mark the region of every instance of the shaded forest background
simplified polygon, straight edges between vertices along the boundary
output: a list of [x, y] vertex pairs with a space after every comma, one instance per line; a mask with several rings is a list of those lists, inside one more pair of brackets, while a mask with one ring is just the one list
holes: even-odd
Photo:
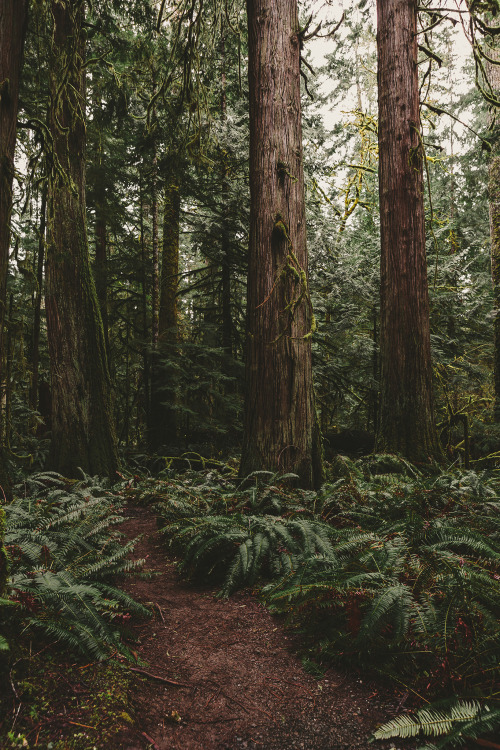
[[[241, 443], [249, 202], [246, 42], [243, 8], [187, 8], [182, 26], [170, 22], [157, 31], [158, 9], [147, 3], [105, 4], [86, 19], [87, 236], [109, 362], [118, 445], [122, 455], [142, 454], [177, 455], [190, 450], [208, 457], [227, 456]], [[316, 323], [313, 344], [315, 386], [320, 423], [327, 450], [366, 451], [377, 426], [379, 379], [379, 234], [377, 164], [376, 53], [370, 6], [347, 8], [341, 29], [330, 39], [324, 68], [316, 78], [303, 66], [311, 99], [304, 90], [304, 158], [311, 295]], [[449, 28], [437, 29], [432, 40], [441, 61], [427, 78], [429, 109], [422, 110], [426, 148], [426, 216], [434, 377], [439, 432], [451, 461], [481, 460], [497, 451], [497, 432], [493, 415], [493, 302], [490, 264], [488, 205], [488, 155], [477, 134], [494, 141], [489, 109], [474, 84], [474, 66], [457, 61]], [[4, 347], [3, 441], [17, 466], [39, 468], [47, 464], [51, 426], [51, 396], [44, 294], [44, 252], [47, 171], [50, 167], [51, 143], [47, 132], [49, 39], [45, 15], [35, 8], [30, 17], [21, 90]], [[327, 131], [321, 115], [329, 105], [336, 113], [336, 124]], [[438, 112], [444, 109], [470, 124], [476, 133]], [[318, 84], [328, 79], [328, 95]]]

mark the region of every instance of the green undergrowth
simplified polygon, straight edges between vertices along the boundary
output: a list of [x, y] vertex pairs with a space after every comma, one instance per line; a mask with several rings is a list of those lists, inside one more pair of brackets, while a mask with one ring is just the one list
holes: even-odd
[[0, 666], [0, 679], [5, 687], [0, 693], [0, 748], [49, 748], [53, 750], [85, 750], [120, 746], [120, 735], [126, 736], [135, 723], [130, 697], [135, 689], [137, 680], [123, 665], [114, 660], [87, 663], [83, 657], [75, 658], [55, 646], [36, 651], [32, 643], [23, 639], [23, 643], [12, 645], [11, 661]]
[[126, 646], [127, 626], [132, 617], [149, 617], [151, 613], [121, 589], [120, 582], [126, 575], [139, 573], [144, 561], [129, 559], [137, 540], [125, 541], [119, 525], [124, 521], [123, 498], [111, 491], [105, 482], [87, 476], [76, 482], [48, 472], [32, 475], [14, 489], [14, 501], [4, 506], [6, 524], [5, 539], [9, 568], [6, 598], [0, 602], [0, 633], [3, 649], [0, 656], [0, 748], [45, 747], [54, 750], [89, 750], [96, 747], [106, 747], [135, 722], [128, 709], [131, 675], [124, 664], [135, 655]]
[[121, 638], [121, 631], [132, 616], [149, 616], [149, 612], [118, 587], [120, 578], [139, 569], [143, 562], [129, 559], [136, 540], [124, 543], [119, 527], [123, 520], [122, 500], [94, 479], [86, 477], [80, 481], [68, 480], [54, 473], [35, 474], [15, 488], [14, 501], [4, 507], [6, 519], [5, 545], [9, 559], [9, 574], [7, 599], [0, 610], [0, 632], [5, 646], [21, 632], [45, 638], [47, 643], [58, 642], [75, 651], [101, 660], [115, 651], [128, 657], [128, 651]]
[[[259, 471], [242, 481], [209, 471], [143, 480], [134, 491], [140, 502], [154, 504], [165, 541], [181, 558], [180, 571], [190, 579], [218, 584], [222, 596], [244, 586], [259, 587], [269, 606], [285, 615], [289, 624], [302, 632], [307, 657], [318, 663], [338, 663], [377, 673], [408, 689], [418, 705], [445, 700], [436, 707], [440, 717], [431, 736], [443, 735], [440, 746], [465, 743], [464, 737], [500, 729], [499, 670], [500, 642], [500, 482], [496, 474], [451, 471], [427, 474], [395, 456], [377, 456], [356, 461], [338, 457], [335, 471], [338, 476], [317, 492], [292, 489], [291, 477], [280, 477]], [[419, 727], [417, 718], [410, 731], [406, 720], [384, 730], [388, 736], [404, 736], [405, 731], [425, 734], [426, 724]], [[467, 726], [467, 735], [460, 734], [460, 726]]]

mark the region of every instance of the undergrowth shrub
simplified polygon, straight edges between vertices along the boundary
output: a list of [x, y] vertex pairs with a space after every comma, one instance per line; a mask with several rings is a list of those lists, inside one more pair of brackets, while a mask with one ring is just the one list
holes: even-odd
[[150, 613], [116, 585], [117, 578], [140, 567], [144, 561], [128, 559], [136, 540], [125, 543], [118, 527], [124, 519], [119, 498], [88, 476], [81, 481], [68, 480], [54, 473], [35, 474], [16, 487], [14, 501], [5, 506], [6, 524], [5, 545], [9, 556], [10, 574], [8, 585], [9, 607], [4, 609], [3, 624], [11, 631], [21, 619], [24, 628], [35, 628], [53, 640], [61, 641], [71, 648], [99, 659], [107, 656], [111, 647], [127, 655], [127, 649], [121, 642], [118, 626], [134, 615], [146, 616]]
[[224, 479], [213, 474], [198, 478], [197, 484], [191, 477], [180, 482], [169, 484], [167, 493], [158, 493], [156, 497], [161, 526], [161, 532], [172, 546], [183, 554], [180, 570], [190, 577], [205, 581], [211, 580], [221, 584], [221, 595], [228, 595], [241, 586], [254, 584], [259, 578], [273, 579], [291, 572], [296, 555], [312, 555], [326, 553], [330, 550], [330, 527], [312, 518], [312, 513], [303, 505], [304, 495], [290, 495], [282, 485], [295, 476], [289, 475], [278, 477], [270, 472], [255, 472], [242, 482]]
[[452, 726], [466, 720], [470, 731], [482, 721], [484, 730], [500, 725], [498, 693], [500, 637], [500, 508], [498, 478], [485, 472], [445, 472], [432, 476], [391, 455], [353, 461], [341, 458], [340, 476], [317, 493], [294, 490], [273, 474], [259, 473], [242, 482], [209, 472], [163, 481], [153, 480], [143, 490], [143, 499], [156, 504], [164, 536], [183, 556], [179, 569], [190, 577], [217, 582], [225, 595], [238, 587], [268, 581], [263, 592], [269, 604], [303, 632], [310, 653], [315, 659], [353, 664], [390, 676], [418, 697], [464, 696], [478, 704], [477, 716], [465, 716], [455, 705]]

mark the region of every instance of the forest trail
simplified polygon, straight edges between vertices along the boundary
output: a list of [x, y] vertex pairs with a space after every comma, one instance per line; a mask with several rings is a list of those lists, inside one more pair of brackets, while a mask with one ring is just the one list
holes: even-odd
[[125, 750], [142, 750], [151, 746], [160, 750], [229, 750], [246, 748], [256, 750], [351, 750], [415, 746], [407, 741], [367, 743], [373, 727], [396, 714], [400, 698], [360, 679], [331, 669], [319, 681], [304, 671], [301, 660], [292, 649], [293, 638], [256, 598], [247, 593], [240, 593], [227, 600], [216, 599], [213, 592], [187, 585], [180, 581], [159, 537], [154, 516], [146, 508], [128, 508], [123, 530], [130, 537], [144, 535], [135, 550], [136, 557], [146, 557], [146, 569], [158, 573], [149, 580], [130, 579], [125, 587], [135, 598], [154, 607], [155, 619], [135, 624], [134, 629], [138, 642], [134, 647], [140, 659], [148, 663], [146, 672], [181, 684], [175, 685], [138, 675], [135, 694], [130, 698], [135, 709], [136, 730], [122, 735], [115, 747]]

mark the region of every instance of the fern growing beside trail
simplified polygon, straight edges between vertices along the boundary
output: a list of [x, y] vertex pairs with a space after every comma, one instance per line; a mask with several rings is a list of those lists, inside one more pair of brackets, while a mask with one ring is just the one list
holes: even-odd
[[481, 490], [475, 476], [470, 473], [461, 477], [416, 478], [400, 477], [398, 483], [378, 478], [356, 480], [356, 503], [343, 496], [342, 508], [335, 520], [338, 536], [331, 555], [318, 559], [303, 559], [291, 575], [265, 589], [270, 601], [293, 620], [314, 625], [313, 641], [320, 641], [322, 657], [350, 659], [401, 675], [421, 673], [425, 682], [423, 689], [457, 685], [474, 690], [483, 688], [498, 675], [498, 648], [500, 604], [500, 514], [494, 485], [485, 478]]
[[[412, 714], [406, 713], [398, 716], [379, 727], [373, 734], [373, 739], [407, 738], [421, 735], [435, 737], [439, 737], [437, 741], [420, 746], [418, 750], [440, 750], [444, 748], [456, 747], [472, 740], [480, 739], [486, 734], [494, 736], [500, 729], [500, 708], [492, 708], [475, 701], [465, 701], [454, 698], [446, 701], [439, 701]], [[485, 746], [496, 746], [488, 741], [483, 741]]]
[[205, 518], [186, 518], [161, 529], [176, 546], [181, 546], [184, 551], [180, 570], [193, 577], [223, 581], [221, 595], [228, 595], [238, 588], [255, 583], [259, 577], [270, 578], [286, 575], [292, 571], [294, 562], [298, 556], [307, 555], [326, 554], [331, 551], [330, 528], [323, 524], [306, 519], [288, 519], [268, 515], [258, 516], [235, 513], [228, 516], [209, 516]]
[[118, 626], [132, 615], [149, 616], [148, 611], [115, 585], [116, 578], [139, 568], [144, 561], [128, 559], [136, 540], [124, 544], [118, 526], [124, 519], [118, 498], [89, 478], [75, 483], [51, 472], [32, 476], [16, 488], [14, 501], [5, 507], [6, 519], [5, 543], [10, 559], [9, 595], [12, 606], [4, 609], [3, 622], [9, 630], [22, 618], [23, 626], [43, 631], [50, 639], [63, 642], [72, 649], [99, 659], [108, 656], [111, 647], [127, 655], [127, 649], [121, 642]]
[[[467, 717], [456, 708], [472, 732], [473, 726], [489, 728], [497, 722], [500, 643], [500, 519], [499, 480], [493, 475], [471, 472], [446, 472], [429, 477], [393, 456], [356, 460], [342, 459], [340, 477], [317, 492], [294, 491], [273, 476], [256, 476], [251, 485], [209, 473], [165, 480], [149, 480], [150, 501], [154, 501], [165, 538], [182, 556], [180, 570], [190, 577], [219, 584], [226, 595], [238, 587], [259, 583], [270, 606], [286, 615], [289, 623], [301, 629], [310, 655], [315, 659], [353, 664], [388, 676], [417, 696], [426, 695], [429, 699], [456, 694], [480, 707], [476, 717]], [[449, 727], [444, 718], [441, 726], [452, 736], [455, 716]]]

